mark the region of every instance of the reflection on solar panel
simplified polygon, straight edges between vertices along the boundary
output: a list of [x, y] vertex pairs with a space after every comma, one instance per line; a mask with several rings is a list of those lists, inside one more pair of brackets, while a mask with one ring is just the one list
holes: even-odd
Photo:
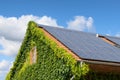
[[[54, 27], [50, 27], [42, 25], [39, 25], [42, 27], [46, 30], [57, 39], [71, 50], [79, 56], [84, 59], [100, 60], [103, 61], [119, 62], [120, 62], [120, 49], [105, 42], [101, 39], [97, 37], [96, 36], [95, 34], [82, 32], [80, 31], [69, 30], [67, 29]], [[118, 39], [114, 39], [115, 41], [119, 41]]]

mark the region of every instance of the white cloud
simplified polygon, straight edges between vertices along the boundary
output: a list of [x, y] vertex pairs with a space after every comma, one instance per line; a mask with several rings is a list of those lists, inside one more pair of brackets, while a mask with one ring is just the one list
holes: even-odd
[[105, 34], [108, 36], [110, 36], [110, 34]]
[[49, 25], [55, 27], [61, 27], [63, 26], [59, 26], [57, 23], [57, 20], [50, 17], [44, 16], [39, 19], [35, 21], [40, 24]]
[[23, 38], [27, 27], [27, 23], [31, 20], [35, 21], [40, 24], [42, 24], [54, 26], [58, 26], [56, 20], [51, 18], [52, 17], [45, 16], [41, 17], [30, 15], [24, 15], [18, 18], [16, 17], [6, 17], [0, 16], [0, 36], [4, 36], [6, 39], [15, 40], [20, 40], [20, 42]]
[[120, 33], [118, 33], [114, 36], [119, 37], [120, 37]]
[[74, 20], [72, 20], [67, 23], [68, 25], [68, 27], [66, 28], [71, 29], [82, 31], [88, 30], [89, 31], [94, 31], [95, 30], [93, 26], [93, 18], [91, 17], [87, 18], [83, 16], [76, 16], [75, 15]]
[[9, 70], [10, 62], [5, 60], [2, 60], [0, 63], [0, 71], [8, 71]]
[[50, 17], [46, 16], [38, 17], [39, 16], [28, 15], [24, 15], [18, 18], [16, 17], [6, 17], [0, 16], [0, 46], [1, 44], [4, 49], [0, 50], [0, 54], [11, 55], [13, 55], [17, 54], [20, 44], [24, 37], [26, 30], [28, 22], [31, 21], [31, 20], [36, 22], [40, 24], [48, 25], [53, 26], [57, 26], [62, 27], [58, 25], [56, 20]]
[[9, 56], [15, 56], [17, 53], [21, 43], [17, 41], [13, 41], [5, 39], [4, 37], [0, 37], [0, 44], [2, 45], [3, 49], [0, 49], [0, 54], [3, 54]]
[[9, 69], [10, 70], [12, 63], [8, 61], [4, 60], [0, 61], [0, 77], [5, 77], [6, 75], [4, 74], [8, 73]]

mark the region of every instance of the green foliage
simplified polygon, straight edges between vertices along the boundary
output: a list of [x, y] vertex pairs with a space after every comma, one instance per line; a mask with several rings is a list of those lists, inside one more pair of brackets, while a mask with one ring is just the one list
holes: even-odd
[[[26, 35], [23, 42], [19, 52], [17, 56], [13, 66], [8, 74], [6, 78], [6, 80], [70, 80], [74, 75], [74, 80], [114, 80], [112, 79], [109, 79], [103, 78], [103, 76], [99, 79], [99, 78], [98, 74], [94, 75], [91, 73], [89, 71], [88, 64], [87, 66], [84, 62], [82, 66], [80, 66], [80, 62], [78, 62], [66, 51], [62, 48], [60, 47], [53, 41], [47, 37], [45, 35], [41, 28], [38, 28], [37, 24], [35, 22], [31, 21], [30, 21], [28, 25], [28, 29], [27, 30]], [[37, 48], [37, 61], [36, 63], [31, 65], [30, 62], [30, 51], [35, 45]], [[114, 79], [115, 80], [117, 80], [118, 79]], [[110, 76], [112, 75], [107, 75]], [[96, 79], [93, 78], [95, 77]]]

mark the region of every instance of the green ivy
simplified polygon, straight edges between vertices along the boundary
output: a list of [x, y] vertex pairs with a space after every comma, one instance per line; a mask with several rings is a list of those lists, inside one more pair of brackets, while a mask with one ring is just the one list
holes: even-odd
[[[23, 42], [18, 54], [15, 61], [13, 66], [8, 74], [6, 78], [6, 80], [69, 80], [73, 77], [75, 78], [72, 80], [120, 80], [120, 76], [117, 75], [112, 76], [112, 78], [110, 74], [107, 74], [106, 76], [97, 74], [98, 73], [92, 73], [89, 69], [87, 64], [83, 63], [82, 67], [80, 66], [80, 62], [77, 62], [67, 51], [60, 47], [53, 41], [47, 37], [45, 35], [43, 31], [38, 26], [35, 22], [31, 21], [30, 21], [28, 25], [27, 31]], [[30, 51], [35, 45], [37, 48], [37, 62], [34, 64], [30, 65], [30, 59], [29, 55]], [[109, 79], [106, 78], [109, 77]], [[115, 76], [119, 76], [117, 77]], [[113, 79], [114, 77], [115, 79]], [[119, 78], [117, 79], [115, 78]]]

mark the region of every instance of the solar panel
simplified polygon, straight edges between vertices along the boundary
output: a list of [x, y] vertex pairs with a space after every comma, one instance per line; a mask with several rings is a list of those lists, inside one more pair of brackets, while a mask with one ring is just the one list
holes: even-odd
[[[120, 49], [105, 42], [101, 39], [97, 37], [96, 38], [96, 34], [88, 33], [79, 31], [64, 29], [65, 28], [52, 27], [41, 25], [39, 26], [43, 27], [46, 30], [52, 35], [56, 38], [62, 43], [75, 53], [80, 57], [84, 59], [91, 59], [96, 60], [107, 61], [116, 62], [120, 62]], [[117, 40], [119, 39], [115, 39], [113, 40]]]

